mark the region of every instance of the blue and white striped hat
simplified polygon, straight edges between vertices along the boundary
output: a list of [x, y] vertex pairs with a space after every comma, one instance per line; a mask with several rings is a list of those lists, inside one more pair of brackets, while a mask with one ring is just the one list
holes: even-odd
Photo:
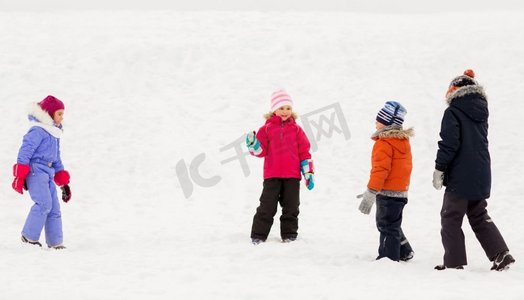
[[382, 109], [378, 113], [375, 120], [387, 126], [395, 124], [396, 125], [402, 126], [407, 110], [399, 103], [395, 101], [387, 101]]

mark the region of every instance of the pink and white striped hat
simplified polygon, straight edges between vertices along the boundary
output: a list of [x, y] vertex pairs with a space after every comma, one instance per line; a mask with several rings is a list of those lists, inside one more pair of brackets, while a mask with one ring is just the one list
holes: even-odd
[[291, 98], [288, 93], [285, 90], [281, 89], [283, 90], [278, 90], [272, 93], [271, 98], [271, 112], [274, 112], [280, 108], [286, 105], [293, 106], [293, 102]]

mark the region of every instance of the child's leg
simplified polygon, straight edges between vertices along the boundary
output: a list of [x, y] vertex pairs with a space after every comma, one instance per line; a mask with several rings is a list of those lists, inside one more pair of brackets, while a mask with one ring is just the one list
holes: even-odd
[[62, 244], [63, 240], [62, 224], [61, 215], [60, 204], [58, 200], [55, 184], [51, 181], [49, 185], [50, 193], [51, 191], [52, 206], [51, 210], [48, 215], [45, 225], [46, 242], [48, 246], [54, 246]]
[[443, 247], [445, 252], [443, 262], [445, 267], [450, 268], [467, 265], [467, 260], [465, 244], [464, 234], [461, 228], [464, 216], [467, 210], [468, 200], [460, 197], [453, 193], [445, 192], [443, 202], [441, 213], [441, 235]]
[[42, 230], [46, 222], [48, 214], [51, 210], [52, 202], [51, 193], [49, 186], [50, 176], [46, 173], [32, 171], [32, 173], [26, 178], [30, 197], [35, 203], [32, 207], [26, 220], [22, 233], [23, 236], [30, 240], [38, 241]]
[[398, 262], [400, 258], [401, 236], [402, 209], [407, 202], [407, 198], [397, 198], [384, 196], [379, 194], [376, 198], [377, 209], [376, 218], [377, 227], [380, 233], [380, 237], [379, 254], [377, 258], [378, 259], [385, 257]]
[[400, 259], [408, 257], [413, 251], [412, 247], [411, 246], [404, 233], [403, 232], [402, 228], [400, 228], [400, 232], [401, 236], [400, 241], [401, 246], [400, 247]]
[[282, 216], [280, 217], [281, 235], [281, 239], [287, 239], [291, 238], [293, 239], [297, 237], [299, 208], [300, 201], [299, 199], [300, 183], [299, 179], [290, 178], [283, 180], [283, 184], [280, 202], [282, 209]]
[[487, 203], [486, 199], [479, 201], [469, 201], [467, 215], [469, 219], [469, 222], [477, 238], [484, 250], [488, 258], [491, 262], [499, 253], [509, 250], [502, 236], [497, 227], [488, 214], [486, 209]]
[[273, 222], [273, 218], [276, 213], [279, 196], [281, 191], [282, 181], [276, 178], [272, 178], [264, 180], [262, 194], [260, 198], [260, 204], [253, 219], [252, 229], [251, 234], [251, 238], [256, 238], [266, 240], [271, 228]]

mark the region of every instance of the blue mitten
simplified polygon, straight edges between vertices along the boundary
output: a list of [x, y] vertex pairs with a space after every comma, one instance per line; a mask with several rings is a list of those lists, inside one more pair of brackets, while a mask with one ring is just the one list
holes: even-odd
[[313, 162], [310, 158], [305, 160], [301, 161], [300, 166], [301, 164], [301, 171], [304, 177], [306, 186], [308, 190], [312, 190], [314, 187], [314, 169]]
[[250, 153], [255, 156], [260, 155], [258, 154], [262, 153], [262, 149], [260, 143], [256, 138], [256, 132], [255, 131], [248, 133], [246, 136], [246, 145]]

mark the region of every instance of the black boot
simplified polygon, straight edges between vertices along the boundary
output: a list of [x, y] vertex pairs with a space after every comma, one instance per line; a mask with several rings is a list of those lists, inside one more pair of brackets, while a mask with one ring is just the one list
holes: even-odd
[[253, 245], [257, 245], [261, 243], [265, 242], [265, 240], [257, 238], [252, 238], [251, 240]]
[[438, 265], [433, 269], [440, 271], [447, 269], [456, 269], [460, 270], [464, 269], [463, 266], [458, 266], [453, 268], [449, 268], [443, 265]]
[[288, 243], [296, 241], [297, 238], [295, 237], [290, 237], [286, 238], [282, 238], [282, 242], [284, 243]]
[[414, 252], [412, 251], [410, 252], [405, 256], [400, 257], [400, 261], [404, 261], [405, 262], [411, 260], [414, 256]]
[[27, 243], [32, 245], [36, 245], [40, 247], [42, 247], [41, 243], [38, 241], [34, 241], [30, 240], [23, 236], [21, 236], [21, 239], [23, 243]]
[[490, 270], [503, 271], [509, 269], [510, 265], [516, 262], [515, 261], [515, 260], [509, 252], [510, 251], [505, 251], [500, 253], [495, 257], [493, 261], [493, 265]]
[[58, 250], [63, 250], [67, 248], [64, 245], [60, 244], [59, 245], [51, 246], [48, 245], [48, 248]]

